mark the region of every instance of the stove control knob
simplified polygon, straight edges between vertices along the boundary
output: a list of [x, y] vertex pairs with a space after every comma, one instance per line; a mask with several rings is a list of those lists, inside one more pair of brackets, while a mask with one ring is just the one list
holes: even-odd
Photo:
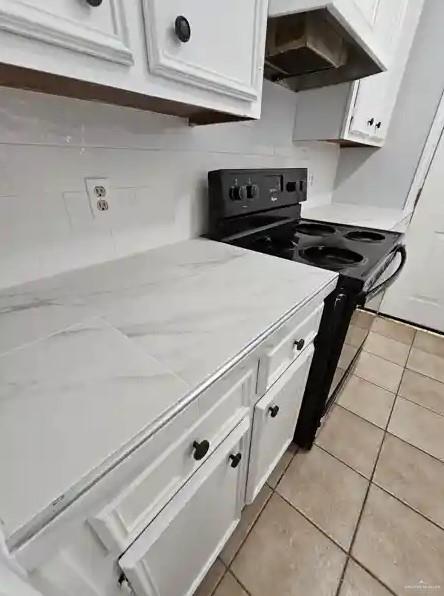
[[236, 201], [241, 201], [245, 200], [247, 195], [246, 188], [245, 186], [234, 186], [230, 188], [229, 193], [231, 200]]
[[250, 184], [246, 186], [246, 195], [248, 199], [255, 199], [259, 194], [259, 186], [256, 184]]

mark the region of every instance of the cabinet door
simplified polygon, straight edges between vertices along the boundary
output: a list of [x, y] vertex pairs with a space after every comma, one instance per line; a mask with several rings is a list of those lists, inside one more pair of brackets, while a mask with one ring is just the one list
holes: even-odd
[[401, 35], [408, 0], [380, 0], [376, 17], [375, 28], [375, 34], [379, 44], [390, 58], [389, 67], [387, 71], [368, 77], [359, 81], [356, 93], [352, 120], [350, 126], [350, 132], [357, 137], [378, 139], [382, 140], [385, 136], [388, 123], [385, 117], [384, 109], [386, 102], [386, 98], [391, 82], [392, 68]]
[[[168, 0], [143, 0], [149, 67], [152, 73], [180, 82], [199, 87], [247, 101], [256, 101], [260, 95], [262, 80], [267, 12], [267, 0], [225, 0], [221, 2], [209, 2], [205, 0]], [[179, 17], [183, 35], [176, 33], [176, 22]]]
[[375, 23], [376, 15], [379, 2], [384, 0], [353, 0], [353, 2], [371, 26], [373, 27]]
[[[97, 7], [91, 6], [87, 0], [46, 0], [42, 4], [41, 0], [3, 0], [0, 4], [0, 29], [30, 39], [38, 40], [48, 45], [48, 53], [51, 46], [56, 46], [116, 63], [129, 65], [133, 63], [133, 55], [128, 43], [123, 0], [107, 0]], [[3, 61], [8, 62], [8, 49], [4, 48]], [[41, 46], [40, 52], [44, 54], [46, 46]]]
[[251, 503], [254, 499], [292, 440], [313, 354], [313, 345], [311, 344], [271, 387], [255, 406], [254, 413], [246, 497], [247, 503]]
[[245, 486], [245, 473], [248, 454], [249, 422], [248, 418], [242, 421], [184, 487], [145, 530], [121, 558], [119, 563], [136, 596], [191, 596], [203, 578], [239, 521], [244, 500]]

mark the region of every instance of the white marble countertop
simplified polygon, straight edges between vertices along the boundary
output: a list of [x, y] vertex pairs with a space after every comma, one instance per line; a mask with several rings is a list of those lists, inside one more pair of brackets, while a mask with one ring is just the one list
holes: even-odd
[[302, 216], [305, 218], [316, 219], [336, 223], [340, 223], [384, 230], [389, 230], [404, 231], [402, 224], [404, 219], [408, 218], [402, 210], [398, 209], [393, 209], [369, 205], [362, 205], [334, 202], [329, 204], [312, 207], [303, 203], [302, 210]]
[[322, 289], [333, 288], [336, 282], [335, 273], [203, 239], [196, 239], [9, 289], [0, 292], [0, 473], [2, 484], [0, 495], [0, 517], [3, 533], [12, 542], [33, 519], [44, 520], [47, 513], [69, 493], [73, 498], [147, 437], [248, 349], [261, 341], [272, 328]]

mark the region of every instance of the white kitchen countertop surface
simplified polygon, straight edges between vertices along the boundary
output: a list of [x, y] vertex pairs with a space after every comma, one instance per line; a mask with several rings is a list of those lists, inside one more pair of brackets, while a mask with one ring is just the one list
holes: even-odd
[[[44, 521], [71, 501], [136, 446], [151, 436], [156, 429], [247, 350], [258, 344], [276, 325], [322, 289], [327, 295], [336, 285], [336, 273], [203, 239], [195, 239], [133, 256], [4, 290], [0, 294], [0, 518], [3, 532], [11, 545], [26, 533], [26, 528], [37, 519]], [[70, 497], [60, 505], [69, 490]]]
[[336, 223], [340, 223], [384, 230], [389, 230], [404, 231], [402, 224], [406, 216], [402, 210], [398, 209], [393, 209], [369, 205], [360, 205], [345, 203], [336, 202], [328, 204], [314, 207], [302, 203], [302, 215], [304, 218], [315, 219]]

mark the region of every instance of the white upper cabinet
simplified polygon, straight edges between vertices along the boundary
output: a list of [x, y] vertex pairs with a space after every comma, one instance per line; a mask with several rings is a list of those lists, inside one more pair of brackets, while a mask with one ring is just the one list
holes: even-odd
[[326, 140], [377, 146], [381, 146], [384, 142], [414, 37], [420, 17], [424, 0], [365, 0], [366, 12], [370, 17], [374, 9], [374, 32], [377, 43], [389, 60], [387, 71], [367, 77], [358, 81], [329, 88], [305, 91], [298, 94], [294, 136], [294, 140]]
[[0, 0], [0, 41], [2, 48], [2, 84], [89, 99], [94, 99], [187, 117], [197, 122], [230, 120], [233, 116], [257, 119], [260, 115], [268, 1], [264, 0], [209, 2], [205, 0], [130, 0]]

